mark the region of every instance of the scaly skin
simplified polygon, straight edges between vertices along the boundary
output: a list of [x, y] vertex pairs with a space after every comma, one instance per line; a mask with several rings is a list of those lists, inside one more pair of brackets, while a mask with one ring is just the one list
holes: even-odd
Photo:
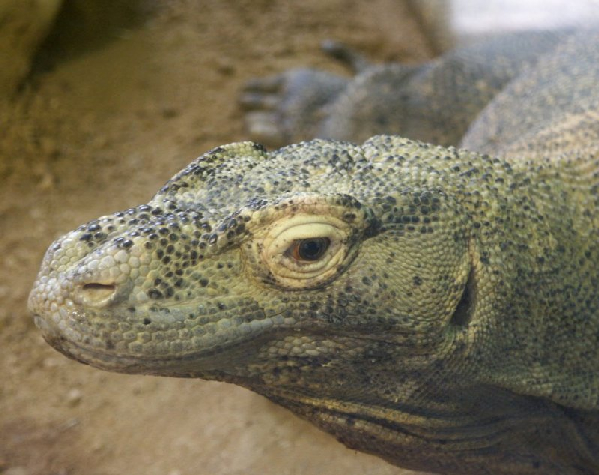
[[430, 145], [394, 136], [377, 136], [360, 145], [319, 139], [270, 152], [250, 142], [222, 146], [206, 153], [170, 180], [148, 204], [93, 221], [57, 240], [47, 252], [28, 305], [47, 341], [67, 356], [102, 369], [121, 372], [214, 379], [246, 386], [318, 425], [350, 447], [372, 453], [403, 467], [449, 474], [599, 474], [599, 303], [596, 296], [599, 279], [598, 144], [599, 35], [586, 33], [565, 43], [500, 93], [463, 140], [484, 153]]
[[437, 60], [417, 65], [408, 65], [395, 63], [365, 67], [365, 59], [339, 44], [326, 43], [325, 51], [351, 67], [356, 75], [350, 80], [317, 70], [305, 69], [292, 69], [276, 75], [249, 81], [241, 98], [242, 105], [246, 108], [246, 124], [252, 139], [275, 146], [280, 146], [314, 137], [361, 142], [375, 135], [392, 133], [438, 145], [457, 146], [471, 124], [483, 108], [511, 81], [572, 33], [567, 31], [538, 31], [513, 33], [449, 52]]

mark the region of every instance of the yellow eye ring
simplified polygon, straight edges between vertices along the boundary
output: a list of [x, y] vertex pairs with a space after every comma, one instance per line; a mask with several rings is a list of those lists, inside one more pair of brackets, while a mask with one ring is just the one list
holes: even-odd
[[338, 278], [355, 257], [366, 230], [375, 223], [372, 213], [365, 207], [346, 196], [341, 196], [336, 200], [330, 197], [305, 194], [291, 198], [272, 207], [261, 211], [248, 224], [248, 228], [252, 233], [252, 239], [248, 242], [244, 255], [256, 276], [266, 284], [288, 289], [311, 289], [328, 284]]
[[259, 254], [263, 263], [267, 266], [270, 279], [274, 278], [278, 283], [290, 288], [308, 288], [323, 283], [336, 276], [338, 268], [345, 261], [348, 251], [347, 241], [352, 228], [342, 221], [334, 217], [302, 214], [278, 223], [269, 229], [267, 235], [260, 241], [256, 241], [259, 246]]

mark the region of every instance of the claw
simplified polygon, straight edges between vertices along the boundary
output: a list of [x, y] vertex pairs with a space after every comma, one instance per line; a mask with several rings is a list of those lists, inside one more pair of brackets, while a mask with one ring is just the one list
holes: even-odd
[[262, 78], [254, 78], [247, 81], [244, 86], [244, 90], [248, 92], [265, 93], [276, 93], [280, 91], [284, 83], [285, 79], [284, 74], [276, 74], [278, 75], [273, 75]]
[[241, 106], [246, 110], [274, 110], [280, 105], [280, 100], [278, 95], [270, 94], [263, 94], [255, 92], [246, 92], [240, 96], [239, 101]]
[[279, 146], [285, 143], [285, 137], [278, 122], [277, 114], [273, 112], [254, 111], [256, 112], [248, 112], [245, 117], [245, 122], [246, 128], [254, 141], [273, 146]]
[[333, 40], [328, 39], [321, 42], [321, 47], [322, 51], [351, 69], [356, 74], [361, 72], [372, 66], [372, 63], [367, 60], [366, 57], [344, 44]]

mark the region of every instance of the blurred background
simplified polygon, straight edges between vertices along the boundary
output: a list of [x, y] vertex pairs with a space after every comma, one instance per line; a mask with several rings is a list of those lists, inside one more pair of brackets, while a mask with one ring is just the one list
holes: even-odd
[[358, 0], [168, 0], [0, 0], [0, 475], [50, 475], [357, 474], [386, 475], [408, 473], [375, 458], [347, 450], [336, 441], [260, 397], [238, 387], [211, 382], [108, 374], [68, 360], [44, 344], [26, 311], [27, 296], [45, 249], [56, 237], [95, 217], [146, 202], [167, 179], [198, 155], [219, 144], [247, 139], [237, 98], [245, 80], [304, 65], [348, 74], [318, 50], [320, 41], [326, 38], [344, 41], [376, 61], [422, 62], [454, 46], [499, 32], [517, 29], [590, 26], [599, 20], [598, 0], [371, 0], [365, 3]]

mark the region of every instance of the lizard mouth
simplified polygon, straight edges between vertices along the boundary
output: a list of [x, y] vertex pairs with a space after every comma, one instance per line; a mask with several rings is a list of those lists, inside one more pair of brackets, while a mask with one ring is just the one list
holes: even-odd
[[[272, 340], [272, 333], [279, 331], [271, 326], [268, 330], [255, 332], [254, 336], [246, 336], [234, 339], [224, 337], [207, 339], [199, 347], [185, 351], [174, 351], [170, 353], [155, 351], [145, 351], [137, 354], [133, 352], [120, 350], [108, 342], [105, 347], [95, 346], [86, 335], [78, 340], [54, 328], [42, 316], [34, 315], [35, 324], [42, 330], [43, 336], [47, 343], [60, 353], [80, 363], [102, 370], [127, 374], [143, 374], [157, 376], [182, 377], [227, 380], [226, 375], [238, 367], [242, 367], [248, 363], [248, 355], [256, 353], [256, 348]], [[227, 353], [227, 359], [222, 358], [223, 353]]]
[[[161, 375], [207, 375], [206, 371], [223, 370], [223, 361], [218, 355], [226, 350], [228, 365], [243, 363], [243, 357], [247, 358], [248, 344], [268, 339], [272, 332], [283, 331], [290, 324], [279, 314], [268, 315], [254, 303], [251, 308], [247, 302], [242, 314], [235, 312], [235, 318], [214, 311], [222, 301], [187, 302], [185, 306], [174, 306], [140, 305], [133, 307], [119, 301], [120, 286], [112, 283], [89, 282], [78, 286], [71, 295], [73, 299], [65, 299], [60, 304], [44, 301], [42, 305], [33, 298], [30, 307], [36, 325], [41, 331], [45, 340], [58, 351], [72, 359], [101, 369], [126, 373], [139, 373]], [[112, 300], [114, 304], [105, 305]], [[237, 363], [237, 352], [240, 359]]]

